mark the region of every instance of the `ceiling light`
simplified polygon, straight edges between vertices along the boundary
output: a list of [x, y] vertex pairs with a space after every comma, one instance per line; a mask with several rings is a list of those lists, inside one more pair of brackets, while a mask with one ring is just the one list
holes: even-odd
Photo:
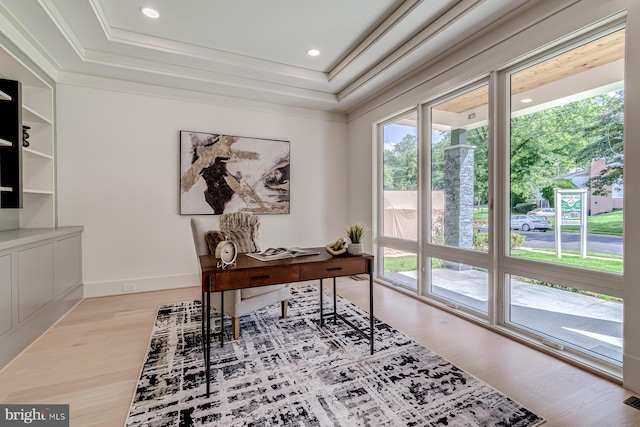
[[156, 19], [160, 16], [159, 12], [152, 8], [148, 7], [141, 7], [140, 10], [144, 15], [150, 18]]
[[313, 56], [318, 56], [320, 53], [321, 52], [317, 49], [309, 49], [307, 52], [308, 55]]
[[523, 103], [531, 103], [533, 100], [530, 98], [525, 98], [520, 101]]

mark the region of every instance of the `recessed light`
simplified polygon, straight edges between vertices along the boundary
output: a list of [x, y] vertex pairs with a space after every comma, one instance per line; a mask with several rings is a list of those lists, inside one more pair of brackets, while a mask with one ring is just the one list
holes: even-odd
[[531, 103], [533, 100], [530, 98], [525, 98], [520, 101], [523, 103]]
[[141, 7], [140, 10], [144, 15], [150, 18], [156, 19], [160, 16], [159, 12], [152, 8], [148, 7]]
[[317, 49], [309, 49], [307, 52], [308, 55], [313, 56], [318, 56], [320, 53], [321, 52]]

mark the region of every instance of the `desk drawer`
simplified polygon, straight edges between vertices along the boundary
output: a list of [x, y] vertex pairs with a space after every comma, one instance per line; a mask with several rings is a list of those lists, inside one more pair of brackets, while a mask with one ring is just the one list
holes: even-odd
[[289, 266], [288, 267], [258, 268], [246, 270], [229, 270], [216, 273], [215, 284], [213, 287], [215, 291], [223, 291], [248, 288], [265, 285], [279, 284], [299, 281], [299, 268]]
[[367, 259], [363, 258], [358, 259], [347, 259], [336, 261], [316, 263], [300, 266], [300, 281], [324, 278], [344, 276], [367, 273]]

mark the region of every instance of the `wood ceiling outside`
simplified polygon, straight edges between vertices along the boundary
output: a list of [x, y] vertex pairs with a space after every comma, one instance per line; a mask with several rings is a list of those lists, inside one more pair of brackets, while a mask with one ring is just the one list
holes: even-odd
[[[512, 75], [512, 95], [528, 91], [550, 83], [620, 59], [624, 58], [625, 30], [623, 29], [527, 68]], [[488, 85], [481, 87], [438, 105], [434, 109], [456, 113], [460, 113], [488, 104]]]

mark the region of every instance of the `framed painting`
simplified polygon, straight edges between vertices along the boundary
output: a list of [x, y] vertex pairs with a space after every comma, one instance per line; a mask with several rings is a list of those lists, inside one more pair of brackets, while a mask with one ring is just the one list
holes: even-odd
[[265, 139], [180, 130], [180, 185], [181, 189], [180, 208], [181, 215], [206, 214], [219, 214], [242, 211], [247, 211], [258, 214], [288, 214], [290, 209], [290, 141]]

